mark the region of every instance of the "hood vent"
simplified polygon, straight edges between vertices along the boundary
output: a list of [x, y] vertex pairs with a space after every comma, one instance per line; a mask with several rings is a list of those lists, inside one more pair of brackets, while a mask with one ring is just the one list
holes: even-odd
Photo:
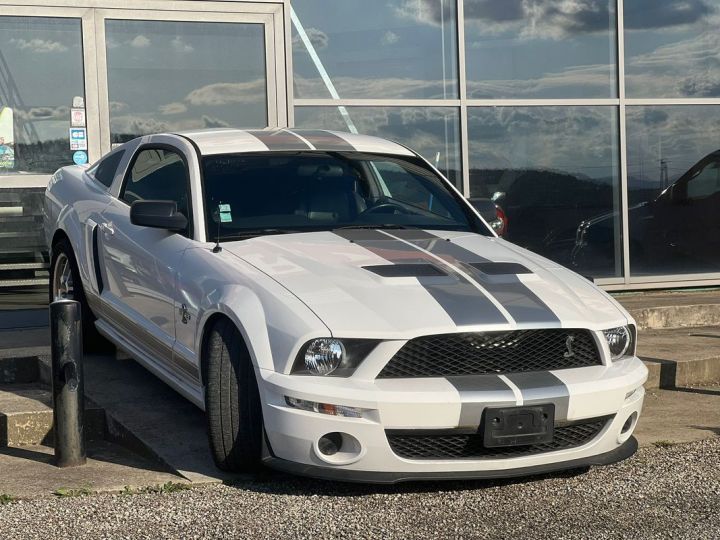
[[415, 263], [402, 263], [399, 264], [365, 266], [362, 268], [383, 277], [430, 277], [445, 276], [448, 274], [433, 264]]
[[507, 262], [478, 262], [474, 263], [469, 263], [469, 265], [487, 275], [506, 275], [529, 274], [533, 273], [531, 270], [519, 263]]

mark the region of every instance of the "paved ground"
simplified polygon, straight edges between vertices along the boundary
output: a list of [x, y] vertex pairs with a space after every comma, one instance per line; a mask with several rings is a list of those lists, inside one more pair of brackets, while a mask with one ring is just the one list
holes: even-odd
[[278, 476], [226, 486], [207, 487], [172, 493], [98, 496], [21, 501], [0, 506], [0, 538], [29, 540], [52, 537], [101, 538], [326, 538], [522, 538], [533, 539], [594, 538], [660, 538], [717, 539], [720, 528], [720, 438], [686, 444], [644, 448], [627, 462], [577, 475], [569, 474], [515, 482], [488, 482], [418, 484], [384, 487], [333, 484]]

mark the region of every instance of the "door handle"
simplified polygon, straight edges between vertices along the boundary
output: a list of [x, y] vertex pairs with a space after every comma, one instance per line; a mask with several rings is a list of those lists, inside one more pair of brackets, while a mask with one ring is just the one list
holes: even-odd
[[110, 222], [107, 222], [100, 224], [100, 227], [106, 236], [110, 236], [114, 235], [115, 231], [115, 230], [112, 223]]

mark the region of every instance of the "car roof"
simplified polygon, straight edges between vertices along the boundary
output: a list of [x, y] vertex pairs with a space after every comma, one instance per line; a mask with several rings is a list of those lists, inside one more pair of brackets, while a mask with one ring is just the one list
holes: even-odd
[[202, 155], [229, 154], [236, 153], [315, 150], [326, 151], [357, 151], [412, 156], [413, 152], [401, 145], [381, 138], [330, 130], [277, 128], [272, 129], [254, 130], [226, 129], [216, 129], [187, 131], [175, 133], [193, 141]]

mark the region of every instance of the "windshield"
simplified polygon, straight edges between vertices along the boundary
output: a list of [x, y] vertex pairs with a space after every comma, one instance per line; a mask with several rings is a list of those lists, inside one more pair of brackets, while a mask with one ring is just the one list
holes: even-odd
[[208, 238], [222, 241], [257, 235], [337, 229], [342, 227], [397, 228], [414, 228], [478, 232], [491, 235], [486, 226], [462, 204], [460, 197], [449, 189], [441, 178], [418, 158], [351, 152], [288, 152], [255, 154], [210, 156], [203, 158], [203, 179]]

